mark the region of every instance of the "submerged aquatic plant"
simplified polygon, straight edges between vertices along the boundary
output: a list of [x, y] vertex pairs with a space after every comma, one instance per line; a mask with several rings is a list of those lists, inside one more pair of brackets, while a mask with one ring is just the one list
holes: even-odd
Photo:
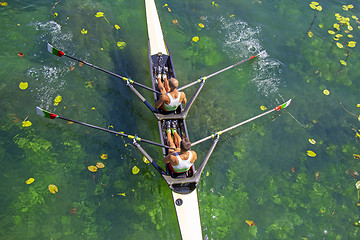
[[314, 14], [312, 22], [311, 22], [309, 27], [306, 33], [310, 38], [313, 37], [313, 31], [312, 33], [311, 29], [314, 23], [317, 16], [317, 13], [321, 11], [322, 11], [322, 7], [320, 6], [318, 2], [314, 2], [314, 1], [309, 4], [309, 5], [313, 10], [314, 8]]

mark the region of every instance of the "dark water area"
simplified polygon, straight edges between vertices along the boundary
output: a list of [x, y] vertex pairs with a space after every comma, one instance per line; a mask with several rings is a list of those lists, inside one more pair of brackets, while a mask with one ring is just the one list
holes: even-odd
[[[205, 169], [198, 190], [200, 213], [204, 239], [359, 239], [359, 199], [356, 184], [359, 179], [360, 137], [358, 96], [360, 71], [358, 39], [360, 35], [359, 4], [345, 1], [327, 1], [315, 3], [300, 1], [172, 1], [156, 1], [165, 39], [171, 52], [179, 84], [184, 85], [263, 51], [260, 56], [209, 79], [189, 113], [187, 123], [190, 140], [195, 141], [264, 112], [292, 98], [291, 106], [280, 112], [275, 112], [223, 134]], [[181, 239], [170, 189], [153, 168], [147, 164], [129, 139], [88, 128], [58, 119], [50, 120], [36, 115], [36, 105], [65, 117], [160, 142], [156, 119], [121, 80], [67, 58], [51, 55], [46, 48], [47, 42], [70, 55], [151, 87], [144, 1], [76, 1], [9, 1], [0, 3], [0, 162], [3, 168], [0, 174], [0, 239]], [[161, 148], [141, 144], [156, 160], [161, 165]], [[201, 160], [211, 144], [211, 140], [193, 147]], [[153, 104], [153, 94], [143, 89], [138, 90]], [[87, 169], [101, 162], [105, 167], [93, 172]], [[58, 193], [50, 193], [48, 185], [57, 185]], [[185, 89], [189, 97], [195, 92], [196, 87]], [[256, 226], [249, 226], [245, 220], [253, 221]], [[95, 17], [98, 12], [104, 13], [103, 17]], [[133, 175], [135, 166], [141, 171]], [[25, 183], [33, 177], [33, 183]]]

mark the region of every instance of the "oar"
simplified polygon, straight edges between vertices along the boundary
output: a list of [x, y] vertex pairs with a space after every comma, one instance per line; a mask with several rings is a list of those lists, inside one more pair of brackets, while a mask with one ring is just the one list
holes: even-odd
[[233, 126], [228, 128], [221, 131], [216, 132], [207, 137], [206, 137], [191, 144], [191, 146], [194, 146], [198, 144], [222, 134], [228, 131], [238, 127], [242, 125], [252, 121], [256, 119], [266, 115], [276, 110], [279, 111], [285, 108], [290, 105], [291, 101], [291, 99], [286, 102], [268, 111], [256, 116], [245, 121], [237, 124]]
[[48, 118], [53, 119], [57, 118], [68, 121], [76, 123], [81, 125], [100, 130], [114, 134], [126, 137], [130, 139], [133, 139], [139, 142], [143, 142], [148, 143], [153, 145], [170, 149], [174, 149], [171, 147], [154, 142], [144, 139], [141, 138], [135, 135], [129, 135], [122, 132], [118, 132], [96, 126], [89, 124], [70, 119], [63, 117], [45, 110], [38, 107], [36, 107], [36, 111], [38, 115]]
[[99, 67], [86, 62], [82, 60], [66, 54], [64, 52], [57, 49], [48, 43], [47, 46], [48, 51], [53, 54], [59, 57], [60, 57], [64, 56], [87, 65], [96, 69], [104, 72], [121, 79], [129, 82], [132, 84], [139, 86], [148, 90], [156, 93], [161, 94], [160, 92], [144, 85], [136, 82], [130, 79], [119, 75], [111, 72], [107, 70], [103, 69]]
[[185, 89], [191, 86], [201, 82], [207, 79], [225, 71], [230, 69], [240, 64], [250, 60], [258, 56], [264, 52], [266, 51], [264, 50], [255, 55], [243, 60], [239, 62], [229, 66], [216, 72], [209, 75], [205, 77], [200, 78], [191, 83], [188, 84], [184, 86], [179, 88], [178, 90], [180, 91]]

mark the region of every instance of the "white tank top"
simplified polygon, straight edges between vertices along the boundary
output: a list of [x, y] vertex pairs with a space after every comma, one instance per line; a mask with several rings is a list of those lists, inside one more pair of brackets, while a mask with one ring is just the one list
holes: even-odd
[[176, 172], [185, 172], [190, 169], [190, 167], [194, 164], [190, 162], [192, 158], [192, 153], [189, 149], [189, 155], [188, 159], [185, 160], [181, 159], [181, 158], [177, 152], [175, 154], [179, 162], [179, 164], [175, 166], [172, 165], [173, 170]]
[[175, 99], [172, 97], [170, 93], [167, 93], [167, 95], [169, 98], [170, 99], [170, 103], [169, 104], [165, 104], [164, 102], [163, 107], [166, 111], [173, 111], [177, 109], [177, 108], [180, 104], [180, 100], [181, 92], [179, 92], [178, 97]]

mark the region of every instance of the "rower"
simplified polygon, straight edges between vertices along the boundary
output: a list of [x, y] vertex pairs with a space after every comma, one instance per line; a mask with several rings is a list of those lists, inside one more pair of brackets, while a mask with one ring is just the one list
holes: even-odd
[[155, 109], [159, 109], [160, 108], [165, 111], [168, 112], [175, 111], [178, 107], [181, 104], [185, 104], [187, 101], [186, 96], [184, 92], [180, 92], [177, 90], [178, 84], [178, 80], [174, 78], [170, 78], [169, 81], [169, 87], [168, 92], [165, 88], [161, 80], [159, 81], [158, 82], [158, 86], [159, 90], [162, 94], [158, 100], [155, 104]]
[[163, 163], [169, 163], [169, 167], [171, 171], [178, 174], [187, 172], [192, 166], [197, 159], [197, 155], [195, 151], [191, 150], [191, 142], [185, 136], [181, 139], [178, 133], [177, 134], [176, 119], [171, 123], [173, 128], [170, 128], [170, 121], [166, 121], [167, 127], [166, 133], [167, 135], [167, 144], [171, 147], [176, 149], [169, 149], [169, 154], [163, 158]]

